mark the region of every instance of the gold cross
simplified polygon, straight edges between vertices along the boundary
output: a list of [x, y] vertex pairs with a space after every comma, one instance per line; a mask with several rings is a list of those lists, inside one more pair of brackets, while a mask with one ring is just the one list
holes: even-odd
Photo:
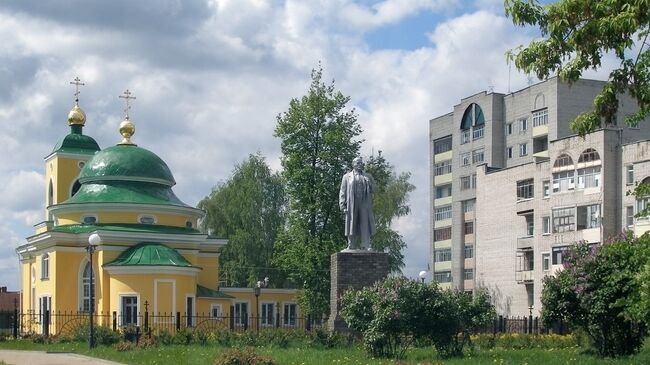
[[79, 81], [81, 81], [78, 77], [74, 77], [76, 78], [69, 84], [74, 84], [76, 88], [76, 92], [74, 93], [75, 97], [75, 101], [78, 106], [79, 98], [79, 93], [80, 95], [79, 87], [80, 85], [83, 86], [86, 84]]
[[118, 97], [125, 99], [126, 103], [126, 108], [124, 109], [125, 115], [125, 119], [128, 120], [129, 120], [129, 116], [128, 114], [131, 107], [130, 105], [130, 101], [131, 99], [135, 100], [137, 98], [133, 96], [130, 95], [132, 94], [128, 89], [124, 91], [123, 96], [121, 95]]

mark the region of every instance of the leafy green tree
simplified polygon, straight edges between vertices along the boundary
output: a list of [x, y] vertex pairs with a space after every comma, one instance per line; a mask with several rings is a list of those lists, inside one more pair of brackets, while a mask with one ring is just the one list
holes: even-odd
[[542, 319], [548, 324], [558, 320], [565, 320], [575, 329], [580, 329], [586, 333], [595, 351], [601, 356], [613, 356], [628, 355], [637, 352], [643, 342], [644, 324], [634, 319], [635, 304], [639, 302], [639, 295], [642, 284], [637, 278], [649, 260], [643, 253], [647, 253], [650, 246], [650, 236], [646, 235], [638, 240], [629, 235], [600, 246], [579, 242], [567, 252], [563, 270], [557, 273], [555, 277], [549, 276], [545, 278], [542, 296]]
[[594, 110], [579, 115], [571, 124], [572, 129], [583, 136], [601, 126], [601, 120], [608, 124], [614, 122], [618, 107], [618, 98], [620, 94], [627, 93], [637, 100], [639, 108], [637, 113], [627, 116], [625, 121], [630, 125], [636, 125], [650, 114], [650, 57], [648, 37], [650, 30], [650, 4], [646, 1], [624, 0], [561, 0], [551, 4], [541, 5], [536, 0], [505, 0], [505, 14], [512, 18], [514, 24], [521, 26], [532, 25], [540, 28], [542, 38], [531, 41], [527, 47], [508, 52], [507, 57], [514, 62], [517, 68], [526, 72], [536, 74], [538, 78], [543, 79], [556, 72], [561, 79], [570, 82], [578, 80], [584, 70], [600, 68], [603, 55], [612, 52], [621, 63], [618, 68], [610, 72], [608, 81], [593, 102]]
[[361, 142], [358, 137], [361, 132], [354, 110], [347, 110], [346, 106], [350, 99], [335, 89], [334, 82], [327, 86], [322, 80], [322, 67], [312, 71], [310, 88], [304, 97], [290, 100], [288, 111], [278, 115], [275, 136], [281, 139], [282, 163], [284, 179], [289, 200], [287, 225], [277, 238], [274, 262], [284, 269], [295, 282], [302, 283], [303, 293], [299, 300], [302, 308], [308, 314], [319, 315], [327, 312], [329, 299], [329, 279], [330, 255], [346, 246], [342, 216], [339, 210], [337, 197], [341, 178], [354, 157], [358, 154]]
[[284, 227], [286, 212], [286, 197], [282, 181], [278, 173], [272, 173], [262, 156], [259, 154], [249, 155], [248, 159], [235, 167], [232, 176], [215, 187], [210, 195], [199, 202], [198, 207], [206, 211], [206, 215], [202, 222], [202, 230], [212, 231], [216, 236], [228, 239], [229, 243], [223, 248], [220, 257], [220, 271], [228, 286], [251, 286], [259, 280], [267, 276], [271, 277], [271, 286], [282, 286], [286, 284], [284, 272], [273, 265], [274, 244], [279, 231]]
[[367, 157], [365, 170], [373, 176], [377, 190], [373, 197], [373, 211], [376, 223], [376, 232], [372, 239], [372, 245], [375, 250], [388, 252], [389, 256], [389, 264], [391, 272], [398, 272], [404, 265], [402, 249], [406, 247], [401, 235], [390, 227], [393, 219], [408, 215], [410, 211], [408, 200], [409, 195], [416, 187], [409, 182], [410, 173], [404, 172], [398, 175], [393, 167], [380, 152], [377, 156]]

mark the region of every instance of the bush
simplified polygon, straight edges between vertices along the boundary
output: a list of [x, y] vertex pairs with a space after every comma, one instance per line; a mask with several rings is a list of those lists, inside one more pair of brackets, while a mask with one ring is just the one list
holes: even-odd
[[498, 334], [479, 334], [470, 336], [472, 345], [482, 349], [493, 349], [494, 347], [505, 349], [560, 349], [572, 348], [578, 346], [578, 339], [574, 334], [566, 335], [548, 334], [544, 335], [509, 333], [502, 333]]
[[214, 365], [275, 365], [275, 363], [271, 357], [263, 355], [258, 354], [251, 348], [247, 348], [243, 350], [239, 349], [234, 349], [225, 351], [215, 360]]
[[630, 235], [601, 246], [591, 245], [584, 242], [578, 243], [568, 250], [564, 264], [564, 269], [553, 277], [545, 277], [542, 295], [542, 319], [548, 324], [558, 320], [563, 320], [569, 323], [573, 328], [586, 334], [593, 349], [599, 356], [613, 357], [634, 354], [639, 350], [645, 335], [645, 324], [633, 321], [632, 313], [642, 285], [637, 279], [647, 260], [650, 246], [650, 236], [645, 235], [636, 240]]
[[364, 348], [371, 356], [401, 358], [408, 347], [416, 341], [431, 341], [440, 355], [445, 357], [462, 355], [464, 346], [469, 342], [469, 335], [478, 328], [493, 320], [495, 312], [487, 292], [479, 291], [475, 297], [466, 293], [448, 290], [442, 291], [436, 283], [426, 284], [404, 278], [392, 277], [371, 287], [346, 291], [341, 299], [342, 305], [341, 315], [351, 329], [362, 332]]

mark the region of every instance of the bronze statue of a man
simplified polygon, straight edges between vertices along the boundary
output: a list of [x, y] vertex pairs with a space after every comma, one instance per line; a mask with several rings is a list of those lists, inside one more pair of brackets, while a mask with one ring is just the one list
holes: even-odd
[[362, 157], [357, 157], [352, 161], [353, 170], [345, 174], [342, 179], [339, 196], [339, 205], [345, 216], [345, 235], [348, 240], [348, 250], [359, 249], [359, 242], [361, 250], [373, 250], [370, 246], [370, 238], [376, 232], [374, 217], [372, 209], [372, 195], [375, 191], [375, 185], [372, 176], [364, 172], [364, 163]]

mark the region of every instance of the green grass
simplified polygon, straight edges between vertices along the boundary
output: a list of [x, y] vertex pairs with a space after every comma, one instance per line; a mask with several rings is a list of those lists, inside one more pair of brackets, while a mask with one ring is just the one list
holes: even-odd
[[[425, 348], [413, 349], [407, 353], [407, 358], [402, 362], [386, 359], [371, 359], [361, 349], [357, 347], [338, 349], [289, 348], [285, 349], [261, 347], [256, 350], [274, 358], [278, 365], [315, 365], [324, 364], [341, 365], [348, 364], [352, 365], [423, 364], [427, 363], [451, 365], [515, 365], [556, 364], [579, 365], [606, 364], [610, 365], [650, 364], [650, 340], [638, 355], [616, 359], [599, 359], [591, 355], [582, 353], [580, 348], [542, 350], [544, 349], [508, 350], [498, 348], [491, 350], [477, 350], [462, 359], [441, 360], [435, 354], [433, 350]], [[111, 347], [101, 346], [91, 351], [84, 343], [35, 344], [27, 340], [9, 341], [0, 342], [0, 349], [7, 349], [73, 352], [129, 364], [170, 364], [174, 365], [191, 364], [212, 364], [219, 354], [227, 348], [222, 347], [190, 345], [186, 346], [175, 345], [139, 350], [119, 352]]]

